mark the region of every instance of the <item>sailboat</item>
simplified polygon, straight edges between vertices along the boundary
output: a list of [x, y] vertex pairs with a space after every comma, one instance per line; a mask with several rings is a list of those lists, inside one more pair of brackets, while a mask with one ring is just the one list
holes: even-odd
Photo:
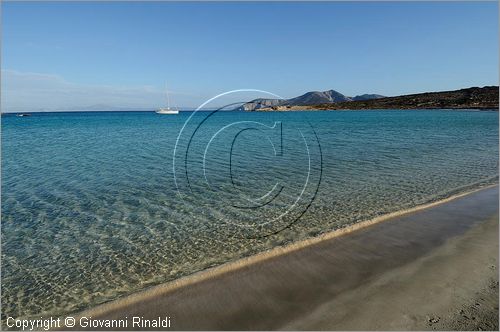
[[171, 115], [180, 113], [178, 112], [180, 111], [176, 108], [171, 108], [170, 105], [169, 95], [167, 87], [166, 86], [167, 103], [167, 107], [165, 108], [161, 108], [155, 112], [158, 114], [166, 114]]

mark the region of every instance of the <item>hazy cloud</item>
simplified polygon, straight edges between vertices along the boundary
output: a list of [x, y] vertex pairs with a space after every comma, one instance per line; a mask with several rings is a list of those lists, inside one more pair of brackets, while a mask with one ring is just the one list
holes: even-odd
[[1, 76], [2, 89], [1, 108], [2, 112], [29, 111], [40, 111], [117, 108], [155, 108], [161, 106], [165, 103], [165, 91], [149, 86], [122, 87], [99, 85], [83, 85], [70, 82], [58, 75], [37, 73], [20, 72], [13, 70], [1, 70]]

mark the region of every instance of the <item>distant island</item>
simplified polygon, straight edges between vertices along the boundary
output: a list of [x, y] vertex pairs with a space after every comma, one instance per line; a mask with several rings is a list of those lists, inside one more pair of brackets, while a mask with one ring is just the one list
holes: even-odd
[[375, 109], [498, 109], [499, 105], [499, 86], [487, 86], [485, 87], [474, 87], [451, 91], [431, 92], [391, 97], [387, 97], [375, 94], [366, 94], [353, 97], [348, 97], [334, 90], [330, 90], [322, 92], [316, 91], [308, 92], [301, 96], [289, 99], [256, 99], [242, 105], [238, 110], [251, 111], [282, 111], [305, 110], [352, 110]]

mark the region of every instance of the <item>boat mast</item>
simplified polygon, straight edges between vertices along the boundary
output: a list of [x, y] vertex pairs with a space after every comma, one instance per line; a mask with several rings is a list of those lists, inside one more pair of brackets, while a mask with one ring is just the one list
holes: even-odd
[[165, 83], [165, 86], [167, 98], [167, 108], [170, 109], [170, 103], [168, 90], [167, 85], [167, 83]]

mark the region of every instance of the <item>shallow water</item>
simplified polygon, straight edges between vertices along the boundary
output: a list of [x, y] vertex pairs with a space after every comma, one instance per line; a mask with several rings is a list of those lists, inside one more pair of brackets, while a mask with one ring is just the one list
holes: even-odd
[[2, 321], [8, 316], [23, 317], [72, 312], [225, 262], [387, 213], [415, 206], [498, 181], [498, 111], [376, 111], [257, 113], [230, 112], [206, 113], [182, 113], [178, 116], [160, 116], [153, 113], [132, 112], [35, 114], [30, 117], [2, 116]]

